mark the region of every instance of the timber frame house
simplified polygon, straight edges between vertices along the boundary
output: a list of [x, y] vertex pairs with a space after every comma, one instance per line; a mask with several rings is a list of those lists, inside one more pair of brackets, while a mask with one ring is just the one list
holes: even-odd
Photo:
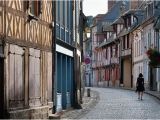
[[52, 107], [53, 102], [52, 101], [52, 23], [52, 1], [33, 1], [11, 0], [7, 1], [3, 0], [0, 3], [0, 86], [1, 91], [0, 96], [0, 108], [2, 113], [0, 117], [3, 118], [48, 118], [48, 114]]

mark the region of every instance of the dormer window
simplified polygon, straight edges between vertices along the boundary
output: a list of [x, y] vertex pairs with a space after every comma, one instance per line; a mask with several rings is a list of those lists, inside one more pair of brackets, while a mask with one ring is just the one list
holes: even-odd
[[153, 2], [149, 2], [146, 6], [145, 9], [145, 18], [147, 18], [153, 16], [154, 7]]
[[128, 20], [128, 27], [132, 26], [131, 25], [131, 15], [130, 15], [127, 20]]

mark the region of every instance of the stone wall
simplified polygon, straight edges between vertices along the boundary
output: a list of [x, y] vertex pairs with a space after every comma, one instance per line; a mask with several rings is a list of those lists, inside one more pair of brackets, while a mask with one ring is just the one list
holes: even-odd
[[49, 116], [48, 112], [49, 114], [49, 106], [42, 106], [44, 107], [39, 107], [27, 109], [19, 110], [10, 111], [9, 114], [9, 118], [16, 119], [47, 119]]

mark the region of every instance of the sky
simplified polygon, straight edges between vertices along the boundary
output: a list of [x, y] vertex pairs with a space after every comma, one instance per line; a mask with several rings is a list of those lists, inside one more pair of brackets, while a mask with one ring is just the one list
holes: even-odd
[[107, 0], [84, 0], [83, 3], [83, 11], [86, 16], [88, 16], [92, 15], [94, 17], [98, 14], [103, 14], [107, 12], [107, 5], [108, 7], [107, 3], [108, 5]]

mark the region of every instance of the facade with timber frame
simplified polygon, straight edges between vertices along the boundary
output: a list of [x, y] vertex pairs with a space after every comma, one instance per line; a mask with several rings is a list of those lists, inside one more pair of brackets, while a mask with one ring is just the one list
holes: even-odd
[[0, 90], [1, 88], [0, 97], [0, 106], [1, 118], [48, 118], [49, 109], [52, 110], [52, 23], [52, 1], [30, 1], [11, 0], [7, 1], [0, 1], [0, 84]]

